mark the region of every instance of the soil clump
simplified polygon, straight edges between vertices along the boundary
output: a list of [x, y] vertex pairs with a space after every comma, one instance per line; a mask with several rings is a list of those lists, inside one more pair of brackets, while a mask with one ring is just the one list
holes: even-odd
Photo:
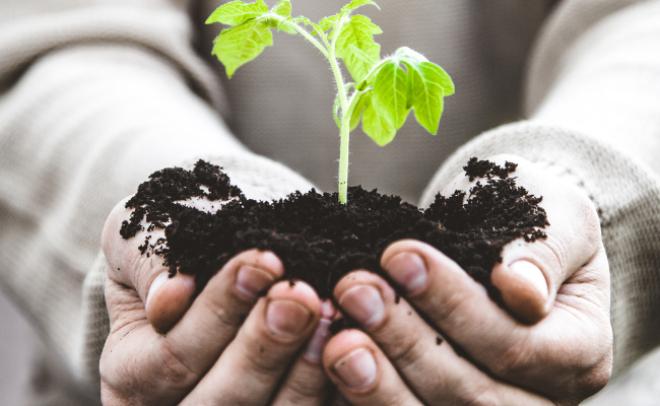
[[[469, 179], [481, 178], [469, 192], [458, 191], [447, 197], [438, 194], [430, 208], [423, 210], [394, 196], [384, 195], [357, 187], [349, 188], [347, 205], [338, 204], [337, 194], [320, 193], [313, 189], [306, 193], [295, 192], [286, 199], [272, 202], [264, 202], [247, 199], [219, 167], [200, 160], [191, 172], [177, 167], [154, 172], [147, 181], [140, 185], [135, 196], [126, 203], [126, 208], [133, 209], [130, 220], [123, 223], [120, 233], [124, 239], [132, 238], [148, 224], [146, 232], [158, 227], [165, 230], [166, 239], [152, 240], [148, 235], [140, 249], [144, 255], [163, 255], [172, 276], [178, 272], [195, 276], [197, 294], [201, 291], [212, 276], [235, 255], [247, 249], [271, 250], [284, 262], [286, 279], [307, 281], [322, 298], [331, 298], [334, 286], [342, 277], [353, 270], [366, 269], [390, 280], [379, 266], [380, 255], [391, 242], [407, 238], [417, 239], [436, 247], [458, 263], [470, 276], [485, 286], [493, 299], [501, 304], [498, 290], [490, 282], [490, 270], [499, 261], [503, 246], [519, 237], [529, 241], [547, 237], [542, 229], [548, 225], [546, 213], [539, 205], [543, 197], [532, 196], [522, 187], [516, 186], [516, 178], [511, 176], [517, 165], [507, 162], [503, 167], [473, 157], [464, 168]], [[227, 201], [218, 212], [209, 213], [180, 203], [193, 197]]]

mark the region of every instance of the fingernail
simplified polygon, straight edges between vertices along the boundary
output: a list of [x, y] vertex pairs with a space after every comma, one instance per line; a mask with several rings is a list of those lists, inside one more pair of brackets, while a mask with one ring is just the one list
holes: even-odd
[[376, 324], [382, 320], [384, 313], [384, 303], [380, 293], [377, 289], [371, 286], [355, 286], [346, 291], [339, 299], [339, 304], [350, 316], [363, 325], [367, 326], [371, 326]]
[[344, 384], [354, 389], [359, 389], [364, 388], [373, 383], [376, 377], [377, 369], [375, 360], [369, 350], [362, 348], [354, 351], [336, 363], [333, 368], [338, 376]]
[[409, 293], [413, 293], [421, 289], [425, 284], [428, 278], [428, 272], [425, 263], [419, 255], [411, 253], [401, 253], [390, 260], [386, 267], [386, 270], [392, 279], [401, 286]]
[[331, 300], [327, 299], [321, 302], [321, 317], [324, 318], [332, 320], [335, 316], [337, 313], [337, 311], [333, 305]]
[[269, 303], [266, 317], [267, 325], [273, 334], [285, 339], [291, 339], [300, 336], [305, 330], [312, 319], [312, 313], [306, 308], [297, 302], [286, 300], [276, 300]]
[[167, 281], [169, 277], [169, 271], [164, 271], [155, 278], [151, 284], [147, 296], [145, 305], [145, 309], [149, 309], [149, 304], [151, 300], [163, 284]]
[[548, 286], [543, 273], [537, 266], [530, 262], [521, 260], [513, 263], [508, 267], [510, 272], [519, 276], [529, 282], [529, 284], [546, 298], [548, 297]]
[[246, 266], [242, 266], [237, 273], [236, 282], [236, 289], [240, 292], [248, 299], [253, 300], [257, 297], [259, 293], [268, 287], [274, 281], [274, 277], [267, 272], [257, 268]]

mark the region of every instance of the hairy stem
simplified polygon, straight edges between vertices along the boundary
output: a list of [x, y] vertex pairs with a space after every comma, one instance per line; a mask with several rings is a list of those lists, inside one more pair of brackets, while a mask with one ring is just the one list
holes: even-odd
[[[350, 117], [351, 113], [349, 110], [346, 87], [344, 83], [338, 61], [335, 55], [335, 44], [339, 35], [335, 35], [333, 41], [329, 44], [323, 32], [319, 34], [326, 47], [318, 41], [306, 30], [294, 22], [287, 20], [283, 17], [276, 14], [266, 14], [264, 18], [272, 18], [293, 29], [300, 34], [317, 48], [328, 60], [331, 66], [335, 79], [340, 101], [342, 116], [340, 134], [340, 154], [339, 165], [338, 186], [339, 202], [343, 204], [347, 204], [347, 192], [349, 153]], [[335, 28], [335, 32], [340, 33], [344, 20], [343, 16], [339, 20]]]
[[[341, 204], [347, 204], [347, 189], [348, 177], [349, 155], [350, 116], [350, 114], [345, 85], [341, 73], [337, 59], [335, 55], [335, 44], [339, 35], [335, 35], [330, 47], [328, 58], [334, 74], [340, 100], [342, 115], [340, 134], [340, 153], [338, 177], [338, 199]], [[343, 22], [342, 17], [335, 28], [335, 32], [340, 33]]]
[[347, 185], [348, 177], [349, 155], [349, 146], [350, 126], [349, 128], [350, 119], [344, 114], [340, 131], [340, 157], [339, 162], [338, 185], [338, 199], [340, 203], [345, 204], [347, 203]]
[[329, 58], [328, 50], [318, 41], [306, 30], [299, 25], [277, 14], [268, 13], [263, 16], [263, 18], [271, 18], [280, 21], [287, 20], [282, 23], [286, 26], [292, 28], [297, 32], [301, 34], [305, 39], [311, 43], [327, 58]]

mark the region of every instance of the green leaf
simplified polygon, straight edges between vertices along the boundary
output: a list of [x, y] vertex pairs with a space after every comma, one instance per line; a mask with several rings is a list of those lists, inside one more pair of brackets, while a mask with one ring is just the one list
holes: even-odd
[[352, 0], [351, 3], [350, 3], [342, 8], [342, 11], [351, 11], [356, 9], [365, 5], [373, 5], [379, 9], [380, 11], [380, 7], [373, 1], [371, 0]]
[[224, 64], [227, 72], [227, 76], [231, 78], [236, 70], [241, 66], [257, 57], [263, 51], [266, 46], [272, 46], [273, 42], [271, 32], [268, 28], [268, 23], [264, 21], [260, 21], [256, 19], [251, 19], [246, 21], [242, 24], [229, 29], [223, 30], [219, 36], [215, 39], [215, 43], [212, 54], [216, 55], [220, 61]]
[[440, 86], [443, 90], [443, 96], [449, 96], [455, 94], [455, 87], [453, 82], [451, 78], [446, 71], [436, 64], [429, 62], [424, 62], [419, 65], [424, 66], [424, 69], [428, 71], [432, 71], [432, 80]]
[[295, 23], [299, 23], [301, 22], [305, 24], [306, 25], [310, 25], [315, 24], [308, 18], [303, 16], [299, 16], [293, 19]]
[[291, 4], [289, 0], [280, 0], [271, 10], [269, 15], [275, 14], [285, 18], [283, 20], [275, 18], [267, 18], [267, 26], [270, 28], [276, 28], [278, 32], [282, 30], [290, 34], [296, 35], [295, 29], [287, 25], [287, 22], [293, 22], [291, 15]]
[[444, 89], [442, 86], [443, 78], [438, 66], [430, 62], [422, 62], [418, 64], [412, 64], [404, 62], [408, 69], [408, 106], [413, 107], [417, 121], [433, 135], [437, 134], [438, 126], [443, 110], [443, 105]]
[[355, 82], [359, 83], [380, 60], [380, 46], [373, 40], [373, 35], [381, 34], [382, 30], [367, 17], [360, 15], [356, 15], [351, 17], [349, 21], [343, 24], [336, 40], [335, 47], [335, 52], [336, 56], [343, 59], [346, 66]]
[[305, 26], [312, 26], [314, 29], [311, 34], [312, 35], [316, 35], [320, 32], [322, 32], [325, 30], [321, 29], [319, 25], [313, 22], [308, 18], [303, 16], [299, 16], [294, 19], [295, 24], [296, 23], [300, 23], [301, 22], [305, 24]]
[[428, 61], [428, 59], [419, 52], [415, 51], [408, 47], [401, 47], [395, 51], [395, 55], [400, 61], [415, 64]]
[[369, 97], [368, 92], [362, 95], [367, 97], [365, 100], [365, 106], [362, 121], [362, 130], [380, 146], [385, 146], [393, 140], [396, 134], [396, 130], [385, 116], [384, 116], [372, 105], [373, 97]]
[[444, 69], [437, 65], [429, 62], [434, 66], [437, 71], [439, 76], [438, 80], [440, 85], [444, 91], [444, 96], [449, 96], [455, 94], [455, 86], [452, 79]]
[[327, 31], [333, 28], [336, 24], [340, 16], [339, 14], [336, 14], [331, 16], [325, 17], [320, 21], [318, 25], [323, 31]]
[[409, 112], [409, 108], [407, 104], [407, 80], [406, 73], [397, 61], [393, 60], [383, 65], [377, 75], [373, 87], [373, 104], [379, 115], [383, 116], [396, 130], [402, 127], [406, 119]]
[[271, 12], [281, 16], [284, 17], [290, 17], [291, 15], [291, 11], [292, 7], [290, 1], [288, 0], [280, 0], [274, 7], [271, 11]]
[[374, 60], [373, 55], [369, 55], [362, 50], [356, 47], [356, 46], [352, 44], [349, 46], [351, 53], [352, 51], [353, 56], [365, 64], [375, 65], [374, 64]]
[[278, 22], [276, 26], [278, 32], [281, 30], [293, 35], [297, 34], [296, 33], [296, 30], [291, 27], [287, 26], [286, 23], [289, 22], [293, 23], [293, 18], [290, 16], [285, 19]]
[[363, 112], [367, 105], [371, 103], [371, 92], [369, 91], [360, 94], [358, 99], [353, 109], [350, 121], [350, 130], [353, 131], [359, 124]]
[[206, 24], [210, 24], [218, 22], [223, 24], [235, 26], [241, 24], [250, 19], [258, 17], [268, 12], [268, 7], [262, 0], [258, 0], [254, 3], [244, 3], [243, 1], [237, 0], [225, 4], [216, 9], [209, 17], [206, 21]]
[[455, 93], [455, 88], [452, 80], [445, 70], [439, 66], [428, 61], [428, 59], [421, 54], [407, 47], [402, 47], [395, 52], [395, 56], [399, 58], [402, 62], [408, 64], [406, 65], [418, 66], [423, 63], [428, 63], [434, 66], [432, 67], [427, 67], [435, 70], [434, 77], [435, 82], [443, 89], [444, 96], [449, 96]]

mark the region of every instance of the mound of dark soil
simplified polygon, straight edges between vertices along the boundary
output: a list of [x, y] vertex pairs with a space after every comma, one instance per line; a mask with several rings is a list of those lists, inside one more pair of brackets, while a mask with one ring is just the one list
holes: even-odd
[[[437, 248], [456, 261], [470, 275], [487, 288], [493, 299], [500, 302], [498, 291], [490, 284], [490, 270], [499, 260], [503, 245], [522, 236], [528, 241], [546, 237], [542, 230], [548, 224], [545, 211], [538, 206], [542, 198], [530, 195], [508, 175], [516, 170], [516, 164], [508, 163], [503, 167], [473, 157], [464, 169], [469, 179], [483, 178], [485, 183], [478, 181], [466, 200], [465, 192], [457, 191], [449, 198], [438, 194], [433, 204], [425, 211], [402, 201], [399, 197], [384, 195], [357, 187], [349, 188], [348, 205], [338, 204], [337, 194], [319, 193], [313, 190], [303, 194], [297, 191], [282, 201], [263, 202], [247, 199], [218, 167], [200, 160], [192, 171], [174, 167], [153, 173], [125, 206], [134, 210], [130, 220], [122, 224], [121, 235], [128, 240], [143, 228], [140, 224], [145, 217], [150, 229], [165, 228], [166, 240], [152, 241], [147, 237], [140, 249], [144, 255], [163, 255], [172, 275], [177, 272], [194, 275], [199, 293], [213, 275], [235, 254], [251, 248], [273, 251], [283, 260], [286, 278], [305, 281], [312, 285], [323, 299], [331, 297], [333, 288], [342, 276], [356, 269], [367, 269], [389, 279], [379, 267], [379, 258], [386, 247], [398, 239], [411, 238], [421, 240]], [[203, 197], [212, 200], [230, 200], [221, 209], [212, 214], [176, 203], [192, 197]]]

